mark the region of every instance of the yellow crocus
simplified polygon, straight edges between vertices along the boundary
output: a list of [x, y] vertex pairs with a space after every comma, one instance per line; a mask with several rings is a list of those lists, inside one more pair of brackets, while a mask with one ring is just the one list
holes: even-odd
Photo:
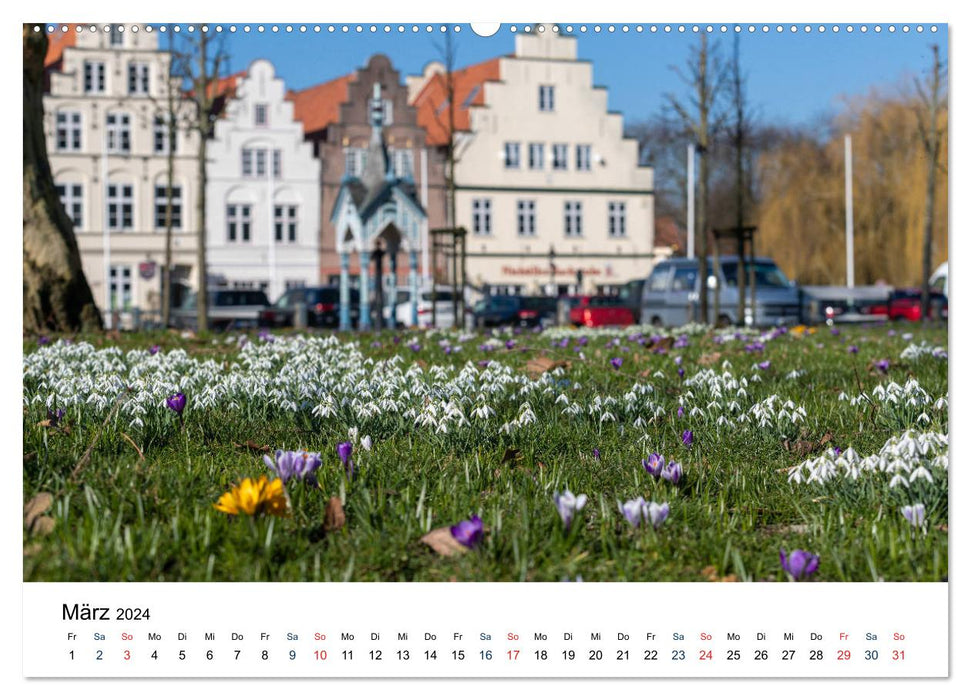
[[231, 489], [222, 495], [214, 507], [218, 510], [231, 515], [245, 514], [250, 515], [266, 514], [284, 516], [288, 514], [288, 504], [282, 481], [278, 478], [269, 481], [266, 476], [262, 476], [257, 480], [246, 477], [238, 486], [234, 485]]

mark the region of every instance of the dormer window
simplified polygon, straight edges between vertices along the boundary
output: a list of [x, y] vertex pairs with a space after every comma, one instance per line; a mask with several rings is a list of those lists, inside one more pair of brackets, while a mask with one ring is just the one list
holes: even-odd
[[268, 113], [267, 104], [255, 104], [255, 112], [254, 121], [256, 126], [266, 126], [268, 123]]

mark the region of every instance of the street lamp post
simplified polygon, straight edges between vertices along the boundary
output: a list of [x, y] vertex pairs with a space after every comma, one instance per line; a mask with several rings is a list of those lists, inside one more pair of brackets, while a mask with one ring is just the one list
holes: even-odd
[[549, 253], [550, 282], [550, 296], [556, 296], [555, 273], [556, 270], [555, 265], [555, 250], [553, 245], [551, 245]]

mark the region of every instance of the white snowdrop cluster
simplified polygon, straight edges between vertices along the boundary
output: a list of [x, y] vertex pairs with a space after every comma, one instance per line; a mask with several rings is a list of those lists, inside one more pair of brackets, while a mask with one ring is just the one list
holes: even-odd
[[711, 369], [704, 369], [685, 380], [686, 391], [680, 397], [680, 404], [691, 418], [712, 419], [717, 427], [734, 429], [756, 427], [762, 429], [771, 428], [784, 433], [806, 419], [806, 409], [788, 400], [784, 401], [775, 394], [755, 402], [750, 396], [750, 383], [763, 381], [758, 374], [739, 378], [727, 371], [717, 372]]
[[900, 358], [904, 360], [917, 361], [930, 357], [935, 359], [946, 360], [948, 356], [946, 348], [939, 346], [933, 346], [922, 340], [920, 344], [910, 344], [900, 353]]
[[788, 481], [798, 484], [824, 483], [848, 479], [854, 481], [865, 476], [876, 475], [889, 476], [889, 487], [907, 486], [919, 480], [933, 483], [935, 479], [943, 479], [946, 483], [948, 464], [948, 435], [935, 432], [919, 432], [909, 429], [900, 435], [891, 437], [877, 453], [863, 458], [851, 448], [837, 455], [833, 450], [828, 450], [821, 455], [793, 467], [788, 471]]

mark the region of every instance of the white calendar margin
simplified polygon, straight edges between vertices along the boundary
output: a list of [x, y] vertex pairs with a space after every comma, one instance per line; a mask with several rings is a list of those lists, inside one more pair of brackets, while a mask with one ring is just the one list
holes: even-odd
[[[948, 673], [948, 589], [944, 583], [760, 583], [711, 585], [702, 583], [444, 583], [440, 584], [246, 583], [25, 583], [24, 608], [32, 623], [24, 629], [24, 674], [30, 677], [486, 677], [946, 677]], [[108, 620], [65, 620], [65, 611], [77, 606], [103, 609]], [[146, 610], [151, 611], [149, 620], [118, 621], [118, 609]], [[643, 661], [644, 648], [656, 650], [656, 661]], [[795, 649], [795, 660], [782, 662], [781, 651]], [[741, 651], [738, 662], [725, 659], [730, 648]], [[768, 650], [764, 662], [752, 658], [756, 649]], [[810, 661], [810, 650], [822, 650], [823, 660]], [[867, 649], [877, 651], [876, 660], [864, 660]], [[838, 650], [849, 650], [849, 659], [838, 661]], [[893, 661], [892, 652], [904, 650], [904, 660]], [[435, 661], [424, 660], [425, 651], [435, 651]], [[671, 660], [676, 650], [682, 651], [683, 661]], [[621, 662], [615, 654], [626, 649], [628, 656]], [[326, 651], [326, 660], [314, 660], [319, 651]], [[534, 654], [543, 649], [547, 654], [541, 662]], [[407, 651], [408, 660], [395, 657], [398, 651]], [[698, 658], [707, 649], [711, 660]]]

